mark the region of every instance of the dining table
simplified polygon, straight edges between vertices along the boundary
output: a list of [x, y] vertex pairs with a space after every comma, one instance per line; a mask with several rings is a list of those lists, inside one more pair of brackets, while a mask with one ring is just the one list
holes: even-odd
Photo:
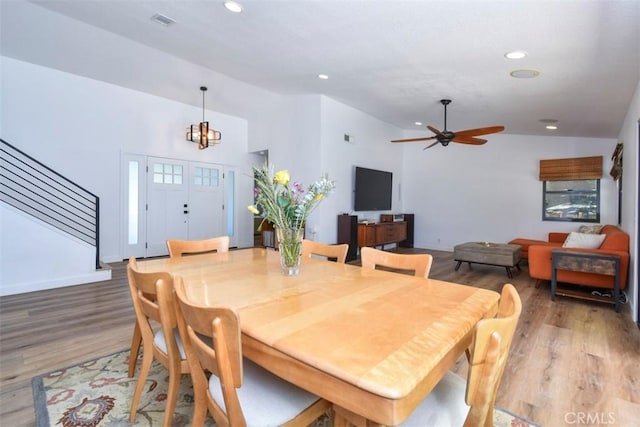
[[280, 377], [333, 403], [339, 418], [345, 413], [364, 419], [368, 425], [398, 425], [408, 417], [471, 344], [474, 327], [480, 319], [495, 316], [500, 295], [495, 291], [433, 279], [304, 257], [297, 277], [282, 275], [278, 251], [264, 248], [249, 248], [175, 258], [156, 258], [137, 262], [141, 272], [165, 271], [184, 280], [187, 299], [205, 306], [224, 306], [233, 308], [240, 316], [243, 355]]

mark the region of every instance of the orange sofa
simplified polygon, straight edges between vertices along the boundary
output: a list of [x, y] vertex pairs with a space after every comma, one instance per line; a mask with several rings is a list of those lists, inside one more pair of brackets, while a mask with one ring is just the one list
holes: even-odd
[[[554, 249], [561, 248], [569, 233], [549, 233], [548, 241], [539, 241], [527, 239], [514, 239], [510, 243], [521, 245], [528, 260], [530, 277], [540, 280], [550, 281], [552, 273], [552, 257], [550, 252]], [[598, 249], [565, 248], [572, 251], [616, 255], [620, 256], [620, 290], [626, 288], [629, 259], [629, 235], [614, 225], [604, 225], [599, 233], [607, 235]], [[558, 282], [592, 287], [614, 289], [614, 277], [590, 273], [558, 270], [557, 275]]]

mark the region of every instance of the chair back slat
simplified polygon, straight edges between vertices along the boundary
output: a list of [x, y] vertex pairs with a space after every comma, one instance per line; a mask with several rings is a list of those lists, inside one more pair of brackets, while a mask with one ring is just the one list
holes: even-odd
[[309, 258], [314, 255], [318, 255], [330, 259], [335, 259], [339, 263], [345, 263], [349, 247], [348, 243], [334, 245], [321, 243], [306, 239], [303, 239], [302, 244], [302, 258]]
[[368, 247], [362, 247], [361, 252], [362, 268], [375, 269], [377, 265], [389, 268], [408, 271], [413, 271], [415, 276], [428, 278], [433, 259], [431, 254], [401, 254], [384, 251]]
[[169, 255], [171, 258], [180, 257], [186, 255], [197, 254], [211, 252], [229, 252], [229, 236], [221, 236], [202, 240], [185, 240], [171, 239], [167, 240], [167, 246], [169, 251]]

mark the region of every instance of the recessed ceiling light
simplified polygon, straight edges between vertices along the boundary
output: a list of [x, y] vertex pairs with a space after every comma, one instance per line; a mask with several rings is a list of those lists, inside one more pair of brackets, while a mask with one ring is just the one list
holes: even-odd
[[540, 72], [536, 70], [526, 69], [522, 69], [518, 70], [515, 70], [510, 73], [511, 76], [515, 78], [527, 79], [528, 78], [534, 78], [540, 75]]
[[558, 126], [556, 125], [549, 125], [545, 126], [546, 129], [553, 130], [557, 130], [558, 128]]
[[167, 26], [168, 26], [177, 22], [173, 19], [165, 15], [158, 13], [151, 17], [151, 20], [162, 25]]
[[224, 4], [225, 8], [231, 12], [236, 13], [241, 13], [243, 10], [243, 6], [238, 3], [234, 1], [225, 1]]
[[414, 122], [414, 124], [418, 126], [424, 125], [423, 124], [423, 123], [418, 121]]
[[511, 51], [504, 54], [505, 58], [510, 59], [521, 59], [527, 56], [527, 53], [522, 51]]
[[326, 80], [330, 77], [326, 74], [318, 74], [318, 78], [321, 79]]

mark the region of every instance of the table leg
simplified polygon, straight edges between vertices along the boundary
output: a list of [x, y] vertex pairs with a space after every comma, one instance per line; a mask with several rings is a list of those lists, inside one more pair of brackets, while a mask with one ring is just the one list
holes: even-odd
[[512, 271], [511, 273], [511, 268], [507, 266], [505, 267], [507, 274], [508, 278], [511, 279], [513, 278]]
[[619, 265], [619, 261], [616, 261], [615, 264], [614, 288], [615, 309], [616, 313], [620, 313], [620, 290]]
[[382, 427], [382, 425], [373, 422], [367, 419], [360, 415], [354, 413], [346, 409], [334, 404], [333, 407], [333, 427], [348, 427], [352, 426], [361, 427]]
[[454, 269], [454, 271], [458, 271], [460, 266], [462, 262], [463, 261], [457, 261], [457, 263]]
[[555, 301], [555, 297], [557, 286], [557, 270], [555, 262], [553, 262], [552, 265], [552, 270], [551, 291], [551, 299]]

